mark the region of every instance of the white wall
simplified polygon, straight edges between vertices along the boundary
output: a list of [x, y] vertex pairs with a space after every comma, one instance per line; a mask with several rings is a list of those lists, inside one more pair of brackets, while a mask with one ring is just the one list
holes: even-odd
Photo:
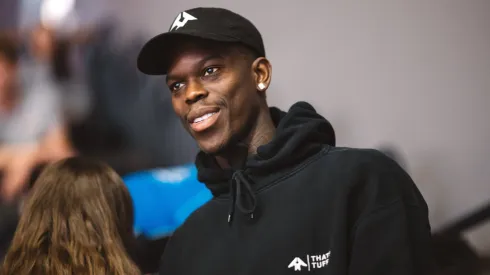
[[[490, 199], [490, 88], [490, 0], [477, 0], [359, 1], [355, 4], [344, 1], [284, 1], [276, 0], [220, 1], [118, 0], [118, 14], [127, 33], [140, 29], [152, 35], [167, 30], [177, 13], [184, 9], [205, 5], [229, 8], [252, 20], [263, 34], [268, 55], [273, 65], [273, 83], [269, 93], [269, 103], [285, 108], [297, 100], [309, 101], [332, 122], [337, 131], [339, 144], [356, 147], [375, 147], [387, 141], [403, 149], [411, 173], [428, 201], [433, 226], [437, 227], [469, 211]], [[468, 237], [483, 251], [490, 252], [490, 222], [485, 227], [471, 233]]]

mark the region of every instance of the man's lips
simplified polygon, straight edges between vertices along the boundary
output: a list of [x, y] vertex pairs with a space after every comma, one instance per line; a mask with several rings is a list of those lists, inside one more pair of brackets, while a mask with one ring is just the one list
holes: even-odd
[[191, 111], [187, 116], [187, 120], [189, 124], [191, 129], [195, 132], [200, 132], [205, 130], [212, 126], [216, 122], [218, 118], [221, 110], [217, 107], [202, 107]]

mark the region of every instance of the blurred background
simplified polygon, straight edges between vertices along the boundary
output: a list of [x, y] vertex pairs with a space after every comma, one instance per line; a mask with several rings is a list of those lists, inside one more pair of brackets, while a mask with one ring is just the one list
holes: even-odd
[[[73, 151], [98, 157], [108, 162], [122, 174], [145, 169], [185, 164], [193, 161], [197, 148], [173, 114], [165, 84], [161, 77], [148, 77], [138, 72], [135, 65], [136, 55], [146, 39], [168, 29], [170, 23], [180, 11], [198, 6], [216, 6], [230, 9], [250, 19], [261, 30], [274, 73], [268, 99], [270, 104], [285, 109], [298, 100], [310, 101], [334, 126], [339, 146], [379, 148], [392, 155], [407, 169], [427, 200], [434, 232], [453, 232], [459, 240], [444, 241], [441, 250], [453, 254], [468, 250], [462, 257], [475, 258], [490, 256], [490, 222], [488, 222], [490, 197], [490, 31], [490, 0], [378, 1], [360, 2], [311, 0], [307, 1], [250, 0], [246, 1], [190, 0], [175, 1], [161, 0], [0, 0], [0, 31], [13, 38], [24, 49], [19, 68], [20, 87], [27, 99], [30, 89], [52, 90], [36, 100], [27, 113], [46, 102], [48, 110], [60, 110], [54, 121], [61, 125], [70, 146], [59, 155]], [[52, 51], [47, 65], [43, 66], [39, 45], [44, 33], [56, 42], [45, 51]], [[43, 69], [52, 76], [43, 78]], [[447, 264], [455, 260], [442, 257]], [[8, 142], [0, 139], [2, 147]]]

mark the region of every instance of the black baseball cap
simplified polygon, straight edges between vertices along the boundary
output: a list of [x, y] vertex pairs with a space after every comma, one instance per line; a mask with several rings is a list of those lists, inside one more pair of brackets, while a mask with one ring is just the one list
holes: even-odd
[[166, 74], [172, 58], [173, 48], [179, 46], [174, 43], [176, 37], [183, 36], [193, 37], [220, 42], [230, 42], [239, 43], [247, 47], [260, 56], [265, 56], [265, 50], [261, 34], [255, 26], [247, 19], [240, 15], [226, 9], [220, 8], [199, 7], [181, 12], [175, 19], [170, 27], [169, 31], [158, 35], [149, 40], [143, 47], [140, 52], [137, 61], [137, 66], [140, 71], [149, 75], [162, 75]]

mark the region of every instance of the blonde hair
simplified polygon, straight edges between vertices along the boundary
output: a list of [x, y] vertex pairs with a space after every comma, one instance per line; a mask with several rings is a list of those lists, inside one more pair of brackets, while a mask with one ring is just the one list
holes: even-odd
[[121, 179], [114, 170], [102, 163], [78, 157], [74, 157], [57, 162], [46, 168], [35, 183], [32, 192], [27, 199], [18, 226], [2, 267], [2, 275], [48, 274], [53, 275], [69, 274], [112, 275], [129, 275], [141, 273], [127, 252], [131, 247], [134, 240], [133, 233], [133, 210], [132, 201], [128, 191]]

